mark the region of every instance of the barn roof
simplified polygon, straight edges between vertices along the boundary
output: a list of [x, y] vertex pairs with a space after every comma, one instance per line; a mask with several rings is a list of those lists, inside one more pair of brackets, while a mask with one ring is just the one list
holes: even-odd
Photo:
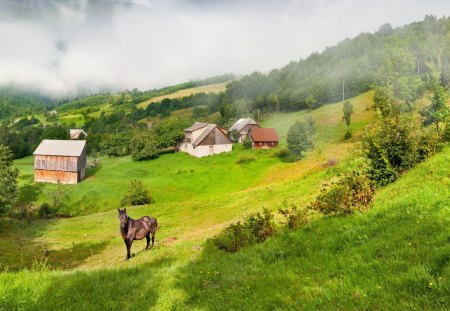
[[86, 140], [43, 140], [34, 152], [33, 155], [43, 155], [64, 156], [81, 156], [86, 144]]
[[183, 130], [189, 132], [191, 132], [205, 127], [209, 125], [208, 123], [196, 122], [190, 127]]
[[251, 131], [251, 136], [253, 140], [253, 141], [262, 142], [269, 142], [278, 141], [279, 139], [275, 129], [273, 128], [253, 128]]
[[234, 130], [235, 130], [238, 132], [239, 132], [247, 125], [257, 125], [259, 124], [252, 119], [246, 118], [241, 118], [232, 125], [229, 130], [230, 132]]

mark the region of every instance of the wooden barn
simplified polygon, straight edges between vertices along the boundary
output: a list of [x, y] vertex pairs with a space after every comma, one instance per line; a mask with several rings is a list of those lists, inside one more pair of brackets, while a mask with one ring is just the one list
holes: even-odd
[[229, 128], [228, 132], [231, 136], [233, 132], [237, 132], [237, 139], [239, 143], [243, 143], [246, 139], [248, 135], [249, 130], [253, 128], [260, 128], [260, 125], [252, 119], [246, 118], [241, 118]]
[[279, 138], [277, 133], [275, 129], [273, 128], [254, 128], [252, 129], [251, 129], [248, 135], [249, 137], [252, 141], [253, 149], [267, 149], [274, 148], [278, 146]]
[[185, 129], [185, 139], [178, 146], [178, 150], [184, 152], [188, 153], [196, 157], [203, 157], [224, 152], [228, 152], [232, 150], [232, 142], [228, 136], [226, 129], [220, 127], [215, 124], [196, 122], [190, 127]]
[[34, 167], [35, 182], [43, 182], [71, 184], [75, 184], [81, 181], [85, 176], [85, 172], [87, 161], [87, 150], [86, 141], [82, 140], [43, 140], [34, 153], [35, 158]]

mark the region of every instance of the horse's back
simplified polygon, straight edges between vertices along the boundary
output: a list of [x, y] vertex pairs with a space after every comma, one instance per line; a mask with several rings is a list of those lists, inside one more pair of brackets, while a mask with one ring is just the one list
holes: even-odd
[[156, 218], [154, 218], [150, 216], [145, 216], [140, 219], [144, 221], [150, 226], [151, 230], [152, 228], [155, 232], [158, 226]]

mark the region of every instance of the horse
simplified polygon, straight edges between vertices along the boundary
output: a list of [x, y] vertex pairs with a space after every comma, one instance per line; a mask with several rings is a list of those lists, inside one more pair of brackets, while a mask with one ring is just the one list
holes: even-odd
[[123, 239], [126, 245], [127, 251], [127, 255], [125, 260], [128, 260], [131, 256], [130, 252], [132, 244], [134, 240], [140, 240], [145, 237], [147, 241], [146, 250], [149, 248], [150, 240], [150, 233], [152, 237], [152, 247], [154, 246], [155, 236], [156, 231], [158, 228], [158, 224], [156, 219], [149, 216], [145, 216], [139, 219], [135, 220], [132, 219], [126, 214], [126, 208], [123, 210], [118, 209], [118, 215], [120, 222], [120, 231]]

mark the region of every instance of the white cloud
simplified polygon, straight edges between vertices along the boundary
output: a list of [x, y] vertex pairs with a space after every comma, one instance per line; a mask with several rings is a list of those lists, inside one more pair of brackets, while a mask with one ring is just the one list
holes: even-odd
[[[0, 84], [14, 83], [55, 95], [72, 94], [82, 91], [93, 91], [107, 87], [113, 89], [135, 88], [147, 89], [230, 72], [241, 74], [256, 70], [267, 71], [335, 44], [347, 37], [354, 36], [363, 31], [374, 31], [382, 24], [388, 22], [396, 26], [423, 19], [426, 14], [442, 15], [450, 10], [450, 4], [446, 1], [393, 0], [389, 1], [325, 0], [240, 1], [164, 0], [105, 1], [79, 0], [76, 5], [67, 5], [65, 1], [39, 0], [28, 0], [27, 6], [19, 8], [10, 4], [0, 21]], [[17, 14], [24, 11], [28, 14]]]

